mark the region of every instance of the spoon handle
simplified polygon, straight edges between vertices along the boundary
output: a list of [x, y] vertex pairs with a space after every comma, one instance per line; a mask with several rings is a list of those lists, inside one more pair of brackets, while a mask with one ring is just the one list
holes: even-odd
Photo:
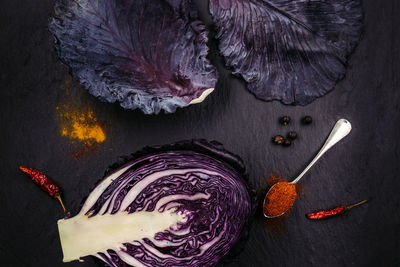
[[322, 155], [338, 142], [350, 133], [352, 127], [351, 126], [350, 122], [345, 119], [341, 119], [336, 122], [336, 123], [326, 141], [316, 156], [296, 179], [291, 182], [293, 183], [297, 183], [303, 176], [317, 161]]

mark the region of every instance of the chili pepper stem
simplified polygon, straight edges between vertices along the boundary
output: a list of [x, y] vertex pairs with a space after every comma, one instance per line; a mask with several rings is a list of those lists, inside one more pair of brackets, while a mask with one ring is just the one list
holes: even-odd
[[63, 209], [64, 213], [66, 212], [66, 209], [63, 203], [60, 195], [58, 194], [56, 194], [55, 197], [56, 198], [58, 199]]
[[36, 169], [19, 166], [19, 169], [28, 175], [34, 183], [35, 183], [44, 191], [50, 196], [58, 199], [65, 213], [66, 211], [65, 207], [62, 201], [60, 194], [60, 188], [46, 175], [40, 171]]
[[347, 209], [351, 209], [352, 208], [363, 204], [367, 202], [369, 200], [366, 199], [364, 200], [359, 202], [352, 205], [346, 207]]

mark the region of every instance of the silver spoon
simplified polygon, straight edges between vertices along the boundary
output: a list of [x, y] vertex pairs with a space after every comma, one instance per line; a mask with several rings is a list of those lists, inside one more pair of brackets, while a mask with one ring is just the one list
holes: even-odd
[[[289, 183], [296, 184], [305, 174], [317, 161], [320, 157], [338, 142], [342, 139], [349, 134], [352, 128], [350, 122], [345, 119], [339, 119], [336, 123], [326, 141], [318, 153], [314, 158], [298, 177]], [[263, 205], [264, 206], [268, 195], [275, 186], [282, 182], [278, 182], [270, 188], [265, 197]], [[267, 216], [264, 211], [264, 216], [268, 218], [275, 218], [280, 216], [287, 212], [287, 210], [282, 213], [276, 216]], [[293, 202], [288, 210], [290, 209], [294, 202]]]

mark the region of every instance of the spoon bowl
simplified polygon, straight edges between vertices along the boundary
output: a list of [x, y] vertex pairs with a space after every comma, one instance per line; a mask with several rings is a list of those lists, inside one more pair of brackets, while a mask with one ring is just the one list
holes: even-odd
[[[298, 177], [288, 184], [296, 184], [305, 174], [318, 160], [321, 156], [342, 139], [349, 134], [352, 128], [350, 122], [345, 119], [341, 119], [337, 121], [324, 144], [318, 153]], [[263, 213], [266, 218], [275, 218], [281, 216], [287, 212], [293, 205], [296, 199], [294, 199], [290, 206], [287, 209], [287, 210], [280, 214], [275, 216], [271, 216], [267, 215], [264, 208], [266, 204], [269, 194], [271, 194], [271, 190], [277, 185], [283, 182], [278, 182], [271, 187], [268, 191], [264, 199], [263, 206]]]
[[[296, 199], [294, 199], [292, 203], [291, 201], [290, 207], [289, 205], [286, 210], [279, 214], [274, 216], [267, 215], [264, 209], [263, 208], [263, 213], [266, 218], [270, 218], [270, 219], [279, 217], [286, 213], [293, 205]], [[265, 207], [267, 203], [266, 202], [270, 193], [272, 189], [277, 187], [279, 183], [287, 183], [285, 182], [278, 182], [272, 186], [268, 191], [264, 199], [263, 203], [263, 207]], [[290, 182], [289, 184], [295, 184], [291, 182]]]

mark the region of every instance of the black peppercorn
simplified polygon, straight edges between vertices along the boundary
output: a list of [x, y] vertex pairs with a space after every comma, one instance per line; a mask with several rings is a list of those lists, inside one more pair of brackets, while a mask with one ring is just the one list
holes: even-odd
[[310, 116], [305, 116], [302, 121], [304, 125], [305, 124], [311, 124], [312, 122], [312, 117]]
[[297, 137], [297, 133], [294, 131], [290, 131], [287, 135], [288, 138], [292, 140], [296, 139]]
[[282, 125], [286, 125], [289, 124], [289, 123], [291, 119], [289, 116], [284, 116], [280, 118], [280, 122]]
[[291, 141], [288, 139], [284, 139], [283, 143], [281, 144], [286, 147], [287, 147], [291, 145]]
[[284, 137], [280, 135], [278, 135], [273, 138], [273, 142], [278, 145], [281, 145], [284, 141]]

